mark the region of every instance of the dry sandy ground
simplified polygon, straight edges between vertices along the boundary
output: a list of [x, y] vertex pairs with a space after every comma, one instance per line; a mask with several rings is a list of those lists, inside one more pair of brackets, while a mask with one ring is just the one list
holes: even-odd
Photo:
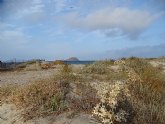
[[50, 78], [49, 77], [54, 75], [57, 71], [57, 69], [49, 69], [47, 70], [31, 71], [17, 71], [11, 72], [13, 71], [9, 72], [11, 71], [5, 72], [0, 72], [0, 84], [24, 84], [29, 82], [32, 81], [40, 79]]
[[165, 72], [165, 62], [154, 61], [150, 61], [150, 64], [155, 67], [162, 66], [163, 72]]
[[18, 110], [14, 105], [10, 104], [3, 104], [0, 108], [0, 124], [100, 124], [89, 115], [85, 114], [75, 114], [74, 116], [73, 112], [69, 112], [65, 113], [55, 116], [50, 116], [43, 118], [38, 118], [24, 122], [24, 121], [21, 115], [21, 110]]
[[22, 84], [27, 83], [31, 81], [42, 79], [49, 78], [51, 76], [55, 75], [55, 74], [57, 70], [58, 69], [48, 69], [48, 70], [32, 71], [20, 71], [16, 72], [18, 71], [10, 72], [0, 72], [0, 84]]
[[151, 64], [155, 67], [159, 66], [160, 65], [165, 66], [165, 63], [164, 62], [154, 61], [150, 61]]
[[[14, 71], [9, 72], [11, 71], [5, 72], [0, 72], [0, 85], [5, 84], [23, 84], [27, 83], [31, 81], [35, 81], [35, 80], [48, 78], [54, 75], [58, 72], [61, 67], [62, 66], [56, 66], [56, 67], [52, 69], [42, 70], [34, 71], [36, 70], [30, 71], [16, 71], [12, 72]], [[83, 67], [85, 65], [72, 65], [72, 68], [75, 70]]]
[[77, 114], [75, 115], [71, 112], [64, 113], [56, 116], [50, 116], [43, 118], [38, 118], [24, 122], [24, 121], [21, 115], [21, 110], [18, 110], [14, 105], [10, 104], [3, 104], [0, 108], [0, 124], [100, 124], [89, 115], [85, 114]]
[[[3, 84], [23, 84], [33, 81], [43, 79], [50, 78], [50, 77], [55, 75], [59, 70], [61, 67], [62, 66], [57, 66], [53, 69], [42, 70], [24, 71], [19, 71], [9, 72], [11, 71], [5, 72], [0, 72], [0, 85]], [[75, 70], [83, 67], [85, 65], [72, 65], [72, 68]]]

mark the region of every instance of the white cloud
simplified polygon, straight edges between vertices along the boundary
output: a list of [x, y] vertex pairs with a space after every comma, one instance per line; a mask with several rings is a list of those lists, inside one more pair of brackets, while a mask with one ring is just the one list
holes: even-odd
[[6, 27], [5, 28], [1, 28], [0, 26], [0, 57], [1, 57], [0, 59], [8, 59], [22, 55], [22, 54], [24, 51], [24, 49], [29, 42], [30, 37], [28, 37], [30, 36], [26, 34], [19, 28], [14, 28], [13, 30], [13, 25], [7, 24], [2, 24]]
[[24, 17], [36, 14], [36, 15], [41, 14], [39, 15], [43, 14], [44, 10], [42, 9], [46, 6], [41, 2], [43, 1], [38, 1], [34, 0], [33, 4], [32, 2], [30, 6], [28, 6], [24, 7], [21, 11], [20, 9], [17, 14], [19, 18], [20, 16], [20, 18]]
[[42, 2], [42, 0], [33, 0], [32, 2], [35, 4], [41, 4]]
[[55, 12], [57, 13], [61, 12], [64, 8], [65, 6], [66, 8], [66, 0], [54, 0], [55, 6]]
[[27, 41], [28, 36], [25, 35], [22, 31], [18, 30], [5, 30], [2, 32], [0, 32], [0, 40], [1, 46], [16, 45], [20, 45], [26, 43]]
[[161, 12], [156, 14], [152, 14], [147, 11], [143, 10], [132, 10], [127, 8], [117, 7], [119, 8], [110, 9], [112, 8], [107, 8], [96, 11], [85, 16], [84, 17], [79, 15], [78, 13], [72, 13], [68, 15], [64, 18], [63, 19], [67, 21], [67, 23], [73, 27], [82, 29], [86, 29], [90, 31], [98, 30], [106, 34], [112, 34], [112, 32], [116, 34], [117, 33], [124, 35], [129, 35], [131, 39], [132, 38], [136, 38], [158, 18], [164, 13]]
[[2, 29], [2, 31], [6, 29], [7, 28], [14, 28], [15, 26], [15, 25], [2, 22], [0, 22], [0, 32]]
[[22, 18], [26, 16], [29, 16], [30, 14], [39, 13], [43, 13], [45, 5], [42, 0], [26, 0], [28, 1], [22, 0], [6, 0], [3, 2], [3, 6], [4, 7], [0, 8], [1, 9], [1, 13], [0, 14], [4, 16], [5, 17], [10, 17], [18, 19]]

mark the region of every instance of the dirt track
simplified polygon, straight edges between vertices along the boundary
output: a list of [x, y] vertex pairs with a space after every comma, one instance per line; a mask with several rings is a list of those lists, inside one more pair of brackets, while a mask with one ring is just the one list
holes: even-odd
[[55, 74], [57, 69], [48, 69], [48, 70], [32, 71], [22, 71], [16, 72], [18, 71], [10, 72], [0, 72], [0, 84], [21, 84], [28, 83], [28, 82], [41, 79], [48, 78], [54, 75]]
[[[59, 68], [60, 70], [62, 66], [58, 65], [60, 66], [56, 66], [55, 68], [44, 70], [40, 70], [24, 71], [26, 70], [22, 71], [12, 71], [4, 72], [0, 72], [0, 85], [5, 84], [24, 84], [32, 81], [45, 79], [50, 78], [50, 77], [55, 75], [58, 71], [59, 73]], [[72, 69], [75, 70], [83, 67], [85, 65], [72, 65]]]

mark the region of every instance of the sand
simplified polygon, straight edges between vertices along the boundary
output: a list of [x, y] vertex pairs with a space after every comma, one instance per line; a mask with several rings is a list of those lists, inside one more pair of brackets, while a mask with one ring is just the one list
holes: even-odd
[[99, 124], [91, 115], [79, 113], [80, 114], [74, 114], [74, 116], [72, 116], [73, 114], [74, 113], [70, 112], [63, 113], [59, 115], [50, 116], [43, 118], [36, 118], [32, 120], [24, 121], [23, 117], [21, 116], [22, 112], [22, 111], [17, 109], [15, 105], [11, 104], [2, 104], [4, 105], [0, 106], [0, 124]]
[[0, 72], [0, 84], [23, 84], [27, 83], [31, 81], [42, 79], [48, 78], [52, 76], [56, 73], [56, 69], [48, 69], [48, 70], [32, 71], [22, 71], [6, 72]]

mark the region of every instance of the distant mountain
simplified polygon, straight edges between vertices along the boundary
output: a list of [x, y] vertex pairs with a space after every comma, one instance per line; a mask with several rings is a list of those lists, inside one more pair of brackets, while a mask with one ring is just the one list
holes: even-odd
[[65, 60], [68, 61], [79, 61], [79, 59], [75, 57], [71, 57], [71, 58]]

